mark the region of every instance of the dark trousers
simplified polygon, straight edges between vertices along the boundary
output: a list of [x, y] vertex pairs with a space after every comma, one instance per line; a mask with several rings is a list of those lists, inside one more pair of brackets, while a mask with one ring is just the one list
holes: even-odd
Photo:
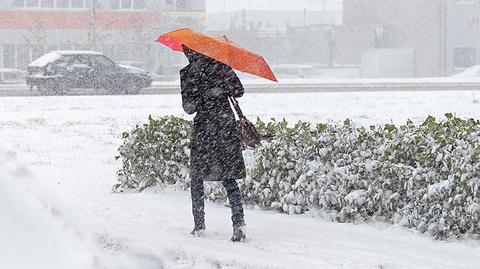
[[[230, 179], [222, 182], [227, 194], [231, 209], [233, 226], [240, 226], [245, 225], [244, 218], [244, 213], [242, 204], [240, 191], [238, 187], [237, 183], [234, 179]], [[195, 227], [197, 229], [205, 229], [204, 206], [204, 187], [203, 180], [196, 180], [192, 179], [191, 186], [192, 207], [192, 211], [194, 219]]]

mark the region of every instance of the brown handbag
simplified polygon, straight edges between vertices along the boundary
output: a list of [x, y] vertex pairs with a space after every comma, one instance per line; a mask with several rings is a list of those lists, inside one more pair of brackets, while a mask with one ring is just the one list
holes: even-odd
[[233, 106], [235, 110], [238, 117], [237, 123], [237, 127], [239, 134], [241, 140], [244, 148], [249, 147], [253, 148], [259, 145], [262, 137], [261, 136], [256, 129], [253, 123], [250, 122], [243, 114], [240, 108], [237, 100], [233, 96], [229, 96], [229, 99]]

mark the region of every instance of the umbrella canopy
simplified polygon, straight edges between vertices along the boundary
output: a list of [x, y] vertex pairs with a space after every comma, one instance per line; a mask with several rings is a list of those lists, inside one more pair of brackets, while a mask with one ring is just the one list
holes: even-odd
[[156, 41], [165, 45], [176, 51], [183, 51], [182, 44], [195, 51], [205, 55], [230, 66], [234, 69], [261, 77], [274, 81], [278, 81], [263, 57], [240, 47], [233, 43], [225, 36], [219, 38], [206, 35], [187, 28], [184, 28], [166, 33], [160, 36]]

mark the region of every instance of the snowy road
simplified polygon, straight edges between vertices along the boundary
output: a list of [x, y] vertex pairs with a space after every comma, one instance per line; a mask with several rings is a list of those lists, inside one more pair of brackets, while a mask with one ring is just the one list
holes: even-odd
[[[242, 80], [247, 91], [251, 93], [297, 93], [320, 92], [371, 92], [388, 91], [392, 92], [413, 91], [478, 91], [480, 88], [480, 79], [476, 78], [463, 78], [459, 79], [449, 78], [412, 78], [410, 79], [306, 79], [288, 79], [282, 80], [278, 83], [262, 79], [246, 79]], [[180, 81], [174, 81], [164, 82], [156, 81], [148, 88], [142, 89], [140, 94], [154, 95], [161, 94], [177, 94], [180, 90]], [[25, 85], [4, 85], [0, 84], [0, 96], [37, 96], [41, 95], [35, 86], [31, 91], [29, 86]], [[72, 89], [65, 95], [100, 95], [104, 93], [98, 93], [93, 89]]]
[[[436, 242], [427, 237], [402, 228], [376, 224], [338, 224], [307, 216], [291, 216], [251, 209], [246, 210], [249, 242], [245, 244], [235, 244], [228, 241], [231, 231], [228, 208], [219, 204], [207, 203], [207, 233], [205, 238], [192, 238], [188, 234], [192, 226], [188, 193], [170, 190], [137, 194], [112, 194], [109, 189], [116, 182], [115, 172], [119, 165], [113, 158], [120, 143], [120, 134], [135, 124], [145, 122], [148, 115], [176, 115], [188, 118], [181, 109], [179, 94], [156, 96], [79, 96], [57, 97], [0, 97], [0, 146], [16, 153], [19, 159], [25, 162], [39, 179], [60, 197], [64, 208], [69, 212], [67, 221], [76, 226], [83, 233], [95, 236], [100, 246], [118, 253], [135, 250], [160, 259], [166, 268], [480, 268], [479, 242]], [[440, 117], [447, 112], [453, 112], [459, 116], [480, 118], [480, 92], [471, 91], [437, 92], [318, 93], [292, 94], [248, 94], [240, 100], [242, 108], [250, 118], [258, 116], [266, 120], [271, 117], [315, 121], [341, 121], [348, 117], [359, 124], [402, 123], [408, 118], [418, 122], [429, 114]], [[112, 264], [106, 268], [116, 267]]]

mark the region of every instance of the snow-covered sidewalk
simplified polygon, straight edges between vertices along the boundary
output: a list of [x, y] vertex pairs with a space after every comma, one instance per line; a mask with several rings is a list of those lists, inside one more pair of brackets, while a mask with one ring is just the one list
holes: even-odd
[[[246, 210], [249, 240], [246, 244], [229, 242], [231, 234], [230, 209], [220, 204], [207, 203], [206, 210], [207, 231], [204, 238], [193, 238], [188, 234], [193, 226], [190, 211], [190, 199], [188, 193], [175, 191], [170, 189], [156, 193], [152, 192], [137, 194], [107, 194], [108, 189], [103, 188], [102, 179], [108, 177], [108, 173], [92, 169], [78, 167], [73, 170], [85, 172], [70, 176], [69, 180], [78, 182], [64, 188], [75, 189], [79, 194], [71, 207], [82, 219], [78, 224], [110, 242], [109, 248], [124, 250], [131, 248], [140, 250], [161, 260], [167, 268], [475, 268], [480, 265], [479, 248], [477, 242], [463, 243], [453, 243], [437, 242], [429, 238], [398, 227], [392, 227], [381, 224], [359, 225], [334, 223], [309, 216], [291, 216], [251, 209]], [[81, 182], [86, 178], [99, 183], [85, 188]], [[72, 169], [65, 169], [58, 172], [60, 177]]]
[[[148, 116], [174, 115], [187, 117], [181, 109], [180, 95], [156, 96], [109, 96], [0, 98], [0, 142], [2, 147], [16, 153], [18, 159], [26, 163], [45, 188], [55, 194], [69, 217], [65, 220], [87, 237], [92, 237], [106, 253], [116, 255], [134, 251], [136, 256], [160, 261], [167, 268], [480, 268], [479, 242], [439, 242], [399, 227], [393, 227], [382, 224], [339, 224], [308, 216], [292, 216], [252, 209], [246, 209], [249, 241], [245, 244], [235, 244], [228, 240], [231, 234], [230, 209], [219, 204], [207, 203], [207, 232], [205, 238], [193, 238], [189, 236], [192, 225], [189, 193], [169, 189], [158, 192], [111, 194], [110, 189], [116, 181], [115, 174], [119, 164], [113, 160], [120, 142], [120, 134], [134, 125], [145, 122]], [[408, 118], [418, 121], [422, 120], [429, 114], [440, 117], [446, 112], [455, 112], [458, 116], [480, 118], [480, 92], [449, 92], [399, 93], [382, 92], [370, 93], [248, 94], [240, 100], [242, 108], [250, 119], [259, 116], [264, 119], [286, 117], [288, 121], [305, 120], [317, 122], [328, 120], [341, 121], [348, 117], [359, 124], [370, 124], [391, 122], [402, 123]], [[117, 268], [115, 261], [106, 259], [106, 268]]]

